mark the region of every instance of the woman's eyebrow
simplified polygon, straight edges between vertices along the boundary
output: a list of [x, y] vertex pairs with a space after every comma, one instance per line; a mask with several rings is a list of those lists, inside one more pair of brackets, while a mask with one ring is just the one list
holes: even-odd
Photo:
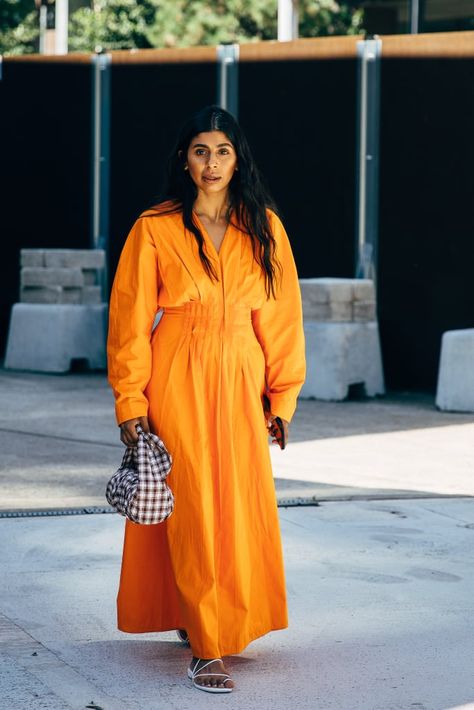
[[[199, 143], [197, 143], [193, 145], [193, 148], [198, 147], [210, 148], [209, 147], [209, 146], [205, 144]], [[220, 143], [222, 144], [218, 144], [217, 147], [229, 146], [232, 147], [232, 144], [228, 143]]]

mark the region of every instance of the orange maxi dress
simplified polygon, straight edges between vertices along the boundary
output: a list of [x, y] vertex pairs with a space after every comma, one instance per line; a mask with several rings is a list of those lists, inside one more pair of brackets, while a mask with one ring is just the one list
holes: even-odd
[[[239, 653], [255, 638], [288, 625], [283, 561], [276, 501], [262, 401], [265, 390], [271, 402], [271, 412], [290, 421], [305, 374], [304, 340], [300, 290], [290, 244], [282, 223], [273, 211], [268, 211], [283, 275], [276, 299], [267, 300], [262, 270], [253, 257], [250, 238], [234, 224], [229, 225], [218, 253], [196, 214], [192, 213], [204, 236], [206, 253], [213, 262], [220, 280], [212, 282], [202, 267], [195, 236], [184, 227], [181, 212], [168, 215], [144, 212], [135, 223], [122, 251], [111, 294], [108, 346], [109, 380], [115, 394], [117, 423], [147, 414], [153, 431], [157, 431], [174, 458], [168, 482], [175, 496], [175, 510], [169, 519], [160, 525], [142, 526], [127, 521], [118, 598], [118, 628], [131, 633], [187, 629], [194, 655], [209, 659]], [[164, 310], [158, 325], [152, 330], [158, 310]]]

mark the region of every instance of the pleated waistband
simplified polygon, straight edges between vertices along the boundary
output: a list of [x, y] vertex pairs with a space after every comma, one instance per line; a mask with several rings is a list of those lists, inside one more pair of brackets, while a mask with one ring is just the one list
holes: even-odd
[[253, 331], [252, 324], [252, 311], [248, 306], [237, 304], [213, 304], [207, 305], [195, 300], [182, 306], [167, 307], [163, 309], [163, 316], [168, 322], [175, 321], [183, 331], [189, 331], [193, 333], [228, 332], [237, 332]]
[[253, 333], [251, 310], [248, 306], [239, 304], [203, 304], [197, 301], [185, 304], [181, 306], [163, 308], [163, 316], [168, 322], [175, 321], [179, 328], [193, 333], [206, 332], [243, 332], [247, 330]]

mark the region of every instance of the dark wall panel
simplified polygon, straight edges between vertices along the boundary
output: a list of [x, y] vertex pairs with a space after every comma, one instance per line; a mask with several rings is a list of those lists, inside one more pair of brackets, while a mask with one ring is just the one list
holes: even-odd
[[[384, 363], [389, 388], [435, 388], [441, 336], [446, 329], [474, 327], [474, 211], [471, 206], [474, 192], [474, 61], [421, 59], [382, 59], [380, 195], [379, 304]], [[354, 261], [354, 199], [356, 107], [356, 60], [317, 61], [240, 63], [240, 120], [258, 163], [279, 206], [292, 241], [300, 276], [352, 276]], [[7, 61], [0, 84], [2, 152], [1, 190], [3, 210], [3, 251], [0, 297], [0, 346], [4, 345], [10, 308], [18, 296], [20, 247], [88, 247], [90, 238], [91, 124], [91, 66]], [[192, 112], [216, 101], [216, 63], [200, 64], [116, 65], [112, 67], [111, 129], [110, 277], [127, 234], [138, 213], [151, 204], [161, 187], [165, 161], [180, 126]]]
[[239, 118], [254, 154], [280, 210], [292, 242], [300, 277], [334, 276], [351, 277], [354, 269], [354, 170], [355, 158], [356, 60], [328, 60], [323, 61], [307, 61], [242, 63], [239, 67], [240, 83], [240, 99]]
[[379, 301], [383, 354], [388, 383], [393, 388], [435, 388], [442, 332], [446, 330], [474, 326], [474, 212], [473, 208], [474, 182], [474, 62], [470, 60], [390, 60], [383, 60], [382, 70]]
[[216, 101], [217, 65], [213, 63], [187, 64], [175, 64], [112, 66], [111, 147], [111, 203], [110, 226], [110, 273], [112, 278], [125, 239], [132, 224], [140, 212], [150, 206], [161, 189], [166, 159], [175, 142], [179, 128], [192, 113]]
[[0, 353], [5, 345], [11, 305], [19, 299], [19, 248], [72, 248], [89, 246], [90, 218], [90, 122], [91, 77], [89, 66], [4, 62], [3, 78], [0, 82], [0, 119], [1, 151], [0, 192], [2, 200], [2, 249], [0, 303]]

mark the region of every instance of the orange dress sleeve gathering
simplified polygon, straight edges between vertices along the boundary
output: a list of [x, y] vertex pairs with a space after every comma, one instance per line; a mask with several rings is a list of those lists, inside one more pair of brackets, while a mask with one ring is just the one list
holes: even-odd
[[[229, 225], [218, 253], [196, 214], [205, 242], [205, 248], [218, 273], [218, 281], [211, 281], [202, 267], [194, 235], [184, 228], [181, 213], [145, 212], [135, 223], [124, 246], [112, 288], [108, 340], [109, 379], [115, 395], [117, 422], [148, 414], [152, 430], [158, 433], [174, 457], [168, 482], [175, 495], [175, 510], [169, 519], [157, 526], [140, 526], [127, 521], [118, 598], [118, 628], [134, 633], [180, 629], [187, 630], [194, 654], [204, 659], [239, 653], [254, 639], [270, 631], [287, 627], [285, 582], [279, 525], [263, 405], [264, 393], [270, 397], [272, 413], [291, 420], [305, 375], [304, 341], [299, 283], [289, 241], [280, 219], [269, 209], [269, 217], [283, 274], [276, 300], [267, 300], [263, 275], [253, 256], [250, 240], [233, 222]], [[157, 327], [153, 327], [158, 310], [164, 311]]]

